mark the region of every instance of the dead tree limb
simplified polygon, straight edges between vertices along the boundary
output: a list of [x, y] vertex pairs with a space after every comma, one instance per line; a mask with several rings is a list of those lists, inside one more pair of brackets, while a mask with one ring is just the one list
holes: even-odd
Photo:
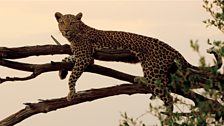
[[[55, 62], [48, 63], [44, 64], [33, 64], [21, 63], [13, 61], [5, 60], [0, 60], [0, 65], [3, 66], [14, 69], [23, 71], [32, 72], [32, 74], [26, 77], [12, 77], [0, 78], [0, 84], [6, 81], [22, 81], [32, 79], [41, 74], [46, 72], [57, 71], [62, 69], [72, 70], [74, 64], [69, 63]], [[134, 76], [126, 74], [122, 72], [117, 71], [112, 69], [97, 65], [92, 65], [87, 68], [86, 72], [90, 72], [95, 73], [122, 80], [132, 82], [130, 83], [134, 83], [134, 80], [131, 79], [135, 77]]]
[[[71, 55], [72, 53], [69, 45], [65, 44], [66, 45], [44, 45], [19, 47], [12, 48], [4, 47], [0, 47], [0, 59], [14, 59], [25, 58], [31, 56], [50, 55], [63, 54], [67, 54]], [[94, 56], [95, 59], [106, 61], [113, 61], [130, 62], [134, 63], [138, 62], [138, 59], [132, 54], [127, 50], [110, 50], [107, 49], [103, 50], [96, 50], [96, 52]]]
[[23, 109], [8, 117], [1, 121], [0, 122], [0, 126], [11, 126], [18, 123], [31, 116], [37, 114], [41, 113], [45, 113], [69, 106], [77, 104], [102, 98], [116, 95], [125, 94], [129, 94], [129, 95], [138, 93], [142, 93], [144, 94], [149, 93], [147, 89], [142, 85], [123, 84], [123, 85], [116, 86], [105, 88], [97, 89], [93, 89], [80, 92], [77, 92], [76, 96], [75, 97], [76, 100], [72, 101], [73, 102], [68, 102], [65, 97], [56, 99], [46, 100], [42, 101], [38, 103], [25, 103], [26, 105], [27, 106]]

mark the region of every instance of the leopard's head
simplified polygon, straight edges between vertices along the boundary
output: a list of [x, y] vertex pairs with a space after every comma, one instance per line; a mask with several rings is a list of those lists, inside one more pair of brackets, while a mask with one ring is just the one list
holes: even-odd
[[81, 20], [82, 16], [82, 13], [78, 13], [77, 15], [67, 14], [64, 15], [59, 12], [56, 12], [55, 15], [56, 21], [57, 19], [59, 29], [63, 36], [67, 38], [68, 40], [72, 40], [75, 36], [77, 34], [81, 32], [82, 32], [82, 26], [83, 24]]

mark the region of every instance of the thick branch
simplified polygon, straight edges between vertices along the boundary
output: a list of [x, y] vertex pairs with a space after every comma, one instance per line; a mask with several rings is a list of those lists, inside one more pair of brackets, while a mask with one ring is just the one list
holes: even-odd
[[12, 48], [4, 47], [0, 47], [0, 58], [11, 59], [25, 58], [31, 56], [47, 55], [62, 54], [71, 54], [70, 46], [68, 45], [56, 46], [58, 45], [43, 45], [39, 46], [39, 45], [37, 46], [32, 46], [18, 47]]
[[[46, 113], [52, 111], [69, 106], [89, 101], [91, 101], [102, 98], [116, 95], [125, 94], [131, 95], [132, 94], [140, 93], [143, 94], [150, 93], [146, 85], [132, 84], [124, 84], [120, 85], [111, 87], [98, 89], [94, 89], [78, 92], [74, 101], [70, 102], [67, 101], [65, 97], [63, 98], [54, 99], [48, 100], [44, 100], [38, 103], [25, 103], [27, 106], [23, 109], [8, 117], [0, 121], [0, 126], [10, 126], [18, 123], [36, 114], [42, 113]], [[210, 106], [211, 110], [213, 110], [212, 113], [224, 112], [224, 107], [222, 106], [217, 102], [216, 101], [210, 100], [204, 98], [204, 101], [205, 99], [207, 105]], [[183, 92], [185, 97], [186, 96], [192, 98], [196, 104], [201, 104], [201, 101], [199, 101], [197, 97], [201, 100], [203, 99], [203, 97], [193, 92], [189, 93], [187, 93]], [[202, 109], [202, 111], [209, 111], [206, 109]], [[134, 78], [130, 76], [131, 80]], [[217, 109], [211, 109], [215, 107]], [[180, 91], [182, 90], [177, 90]]]
[[[13, 61], [4, 60], [0, 60], [0, 65], [18, 70], [33, 72], [30, 76], [22, 78], [16, 77], [6, 77], [5, 79], [1, 78], [0, 79], [0, 83], [2, 83], [6, 81], [18, 81], [32, 79], [37, 76], [43, 73], [48, 72], [61, 70], [63, 67], [63, 69], [72, 70], [72, 69], [74, 65], [70, 63], [54, 62], [43, 64], [33, 64], [21, 63]], [[135, 82], [131, 79], [135, 77], [134, 76], [126, 74], [122, 72], [117, 71], [112, 69], [97, 65], [91, 65], [93, 66], [89, 66], [86, 71], [89, 72], [95, 73], [111, 77], [126, 81], [128, 81], [132, 83], [134, 83]]]
[[65, 97], [56, 99], [46, 100], [42, 101], [38, 103], [26, 103], [27, 106], [23, 109], [12, 115], [0, 121], [0, 126], [11, 126], [22, 121], [27, 118], [33, 115], [41, 113], [45, 113], [69, 106], [77, 104], [102, 98], [116, 95], [125, 94], [130, 94], [128, 95], [139, 93], [144, 93], [142, 94], [150, 93], [144, 85], [122, 84], [124, 85], [115, 86], [106, 88], [96, 89], [87, 90], [87, 91], [78, 92], [75, 97], [75, 100], [71, 102], [68, 102]]
[[[72, 54], [71, 50], [69, 45], [44, 45], [40, 46], [34, 46], [18, 47], [14, 48], [0, 47], [0, 59], [14, 59], [25, 58], [31, 56], [49, 55], [62, 54]], [[130, 62], [134, 63], [138, 62], [138, 59], [132, 54], [127, 50], [110, 50], [106, 49], [104, 50], [95, 50], [96, 54], [95, 52], [94, 58], [99, 60], [108, 61], [115, 61]]]

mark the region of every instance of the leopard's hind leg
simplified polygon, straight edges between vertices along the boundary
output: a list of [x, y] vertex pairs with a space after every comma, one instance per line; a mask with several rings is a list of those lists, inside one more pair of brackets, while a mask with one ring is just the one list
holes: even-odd
[[143, 69], [144, 77], [148, 82], [147, 86], [148, 86], [150, 91], [151, 91], [154, 96], [158, 96], [164, 103], [167, 108], [167, 112], [173, 112], [173, 99], [168, 89], [168, 65], [160, 62], [160, 61], [154, 59], [153, 63], [151, 58], [149, 59], [146, 58], [141, 64]]

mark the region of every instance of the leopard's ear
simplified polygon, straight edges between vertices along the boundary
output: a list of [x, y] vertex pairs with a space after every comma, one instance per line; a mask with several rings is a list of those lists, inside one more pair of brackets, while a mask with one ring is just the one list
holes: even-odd
[[81, 12], [77, 14], [76, 17], [77, 20], [81, 20], [83, 14]]
[[56, 20], [59, 21], [59, 19], [63, 16], [60, 12], [56, 12], [55, 15]]

